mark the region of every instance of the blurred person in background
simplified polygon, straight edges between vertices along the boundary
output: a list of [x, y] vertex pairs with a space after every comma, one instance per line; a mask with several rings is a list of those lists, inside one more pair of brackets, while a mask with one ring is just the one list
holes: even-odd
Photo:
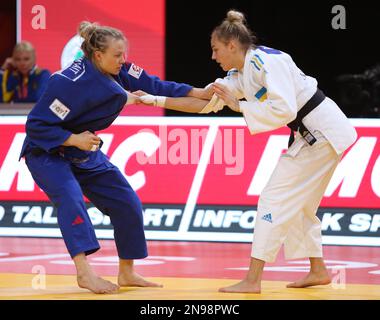
[[24, 103], [30, 103], [38, 101], [46, 87], [46, 85], [51, 73], [46, 69], [39, 68], [36, 64], [36, 55], [34, 47], [30, 42], [22, 41], [14, 46], [12, 57], [7, 58], [3, 63], [0, 72], [0, 81], [1, 85], [0, 96], [0, 102], [9, 103], [9, 102]]

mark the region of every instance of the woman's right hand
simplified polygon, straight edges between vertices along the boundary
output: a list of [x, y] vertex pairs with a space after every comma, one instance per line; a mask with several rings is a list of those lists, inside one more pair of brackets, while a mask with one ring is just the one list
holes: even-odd
[[101, 142], [101, 139], [96, 135], [88, 131], [87, 131], [77, 134], [72, 134], [63, 144], [63, 146], [73, 146], [85, 151], [95, 151], [99, 149], [99, 146]]
[[230, 109], [236, 112], [241, 112], [240, 109], [239, 100], [234, 96], [232, 92], [227, 86], [220, 82], [217, 81], [211, 85], [217, 97], [221, 98]]
[[12, 57], [10, 57], [6, 58], [6, 59], [1, 67], [2, 70], [11, 70], [15, 68], [14, 64], [13, 59]]

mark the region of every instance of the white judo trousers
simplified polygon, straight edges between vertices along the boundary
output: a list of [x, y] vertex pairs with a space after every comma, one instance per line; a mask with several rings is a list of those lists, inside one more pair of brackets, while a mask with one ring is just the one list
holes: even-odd
[[[317, 135], [317, 142], [311, 146], [305, 143], [295, 156], [287, 154], [282, 155], [259, 199], [252, 246], [252, 257], [268, 262], [274, 262], [282, 244], [284, 244], [285, 259], [295, 259], [309, 257], [322, 257], [322, 247], [321, 222], [316, 215], [320, 202], [337, 165], [341, 158], [335, 151], [329, 142], [322, 135]], [[295, 143], [302, 137], [297, 137]]]

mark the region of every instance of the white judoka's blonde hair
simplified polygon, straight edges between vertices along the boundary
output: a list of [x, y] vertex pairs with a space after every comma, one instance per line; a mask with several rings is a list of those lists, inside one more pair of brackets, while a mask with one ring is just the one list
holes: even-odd
[[247, 49], [251, 47], [256, 45], [257, 39], [256, 37], [246, 24], [246, 20], [244, 14], [236, 10], [229, 10], [226, 17], [220, 25], [219, 25], [213, 30], [212, 35], [216, 36], [219, 40], [227, 44], [230, 40], [235, 39], [239, 41], [243, 48]]
[[96, 23], [92, 23], [87, 21], [82, 21], [79, 26], [78, 33], [84, 40], [81, 46], [85, 56], [90, 59], [92, 59], [94, 51], [98, 51], [105, 52], [108, 46], [109, 38], [119, 40], [128, 41], [121, 30], [111, 27], [107, 26], [102, 26]]

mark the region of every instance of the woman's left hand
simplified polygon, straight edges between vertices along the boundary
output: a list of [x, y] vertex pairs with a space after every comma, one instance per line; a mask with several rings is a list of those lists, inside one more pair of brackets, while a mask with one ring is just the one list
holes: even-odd
[[213, 83], [212, 87], [216, 95], [223, 100], [230, 109], [236, 112], [240, 112], [239, 100], [235, 97], [230, 89], [226, 86], [220, 83], [214, 82], [216, 83]]
[[128, 105], [133, 104], [140, 104], [141, 102], [140, 98], [139, 98], [140, 96], [135, 92], [132, 93], [128, 92], [128, 99], [126, 104]]

